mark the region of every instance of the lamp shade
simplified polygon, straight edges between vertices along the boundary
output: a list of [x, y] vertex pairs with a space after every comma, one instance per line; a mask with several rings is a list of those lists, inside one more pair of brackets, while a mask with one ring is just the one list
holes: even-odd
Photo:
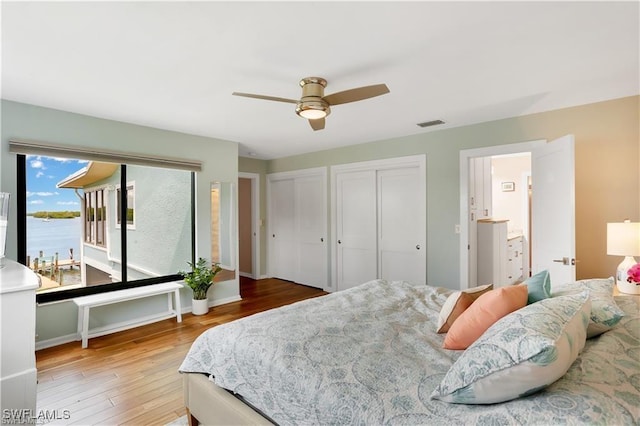
[[630, 256], [640, 256], [640, 222], [632, 222], [626, 221], [622, 223], [607, 223], [607, 255]]

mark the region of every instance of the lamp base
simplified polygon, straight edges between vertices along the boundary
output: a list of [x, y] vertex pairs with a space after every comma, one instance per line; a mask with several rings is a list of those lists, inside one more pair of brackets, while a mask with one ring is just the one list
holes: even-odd
[[621, 293], [630, 294], [640, 294], [640, 285], [637, 285], [634, 283], [627, 282], [627, 273], [629, 269], [637, 263], [634, 257], [630, 256], [626, 256], [624, 260], [618, 265], [616, 272], [616, 281], [618, 289]]

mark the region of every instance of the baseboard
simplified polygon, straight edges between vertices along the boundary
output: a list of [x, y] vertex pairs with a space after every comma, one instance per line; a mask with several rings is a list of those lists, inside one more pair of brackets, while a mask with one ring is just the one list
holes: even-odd
[[209, 301], [209, 307], [212, 307], [221, 305], [238, 301], [240, 301], [243, 299], [238, 295], [222, 299], [218, 299], [213, 301]]
[[40, 341], [36, 341], [35, 346], [36, 351], [56, 346], [76, 341], [79, 341], [77, 333], [71, 334], [50, 339]]

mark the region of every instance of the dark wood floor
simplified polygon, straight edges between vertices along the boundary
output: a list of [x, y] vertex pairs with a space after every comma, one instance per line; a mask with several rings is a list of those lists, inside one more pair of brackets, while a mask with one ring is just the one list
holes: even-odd
[[164, 425], [185, 414], [183, 403], [181, 378], [177, 370], [194, 339], [208, 328], [259, 312], [325, 294], [320, 290], [276, 279], [256, 280], [241, 278], [241, 301], [215, 307], [205, 316], [184, 315], [182, 324], [172, 319], [89, 340], [89, 348], [83, 350], [79, 341], [42, 350], [36, 352], [38, 375], [38, 410], [55, 410], [61, 417], [67, 409], [70, 418], [56, 424], [145, 425]]

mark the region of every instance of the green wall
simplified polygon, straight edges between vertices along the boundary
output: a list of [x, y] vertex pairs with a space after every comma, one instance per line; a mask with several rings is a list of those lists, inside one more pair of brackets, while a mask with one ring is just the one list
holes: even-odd
[[[16, 155], [9, 152], [9, 139], [15, 138], [67, 145], [144, 154], [202, 161], [202, 171], [196, 174], [197, 255], [211, 259], [211, 240], [210, 185], [212, 181], [237, 182], [238, 143], [185, 134], [71, 113], [42, 107], [2, 100], [1, 105], [0, 190], [16, 195]], [[77, 309], [72, 302], [61, 302], [38, 307], [36, 321], [38, 341], [59, 339], [63, 341], [76, 332], [76, 321]], [[102, 324], [114, 323], [154, 313], [166, 306], [166, 298], [160, 297], [132, 302], [135, 308], [124, 310], [115, 305], [96, 310], [96, 319]], [[239, 295], [238, 280], [217, 283], [208, 294], [212, 302], [237, 299]], [[8, 227], [7, 257], [16, 259], [17, 247], [16, 225]], [[182, 291], [182, 307], [191, 305], [191, 291], [187, 289]], [[15, 217], [16, 205], [12, 202], [10, 215]]]
[[[448, 129], [430, 131], [420, 134], [267, 161], [260, 167], [241, 158], [239, 172], [264, 170], [262, 181], [266, 181], [266, 174], [316, 167], [419, 154], [427, 154], [427, 223], [428, 241], [427, 264], [429, 285], [459, 288], [459, 235], [454, 233], [454, 226], [460, 222], [459, 150], [546, 139], [550, 141], [566, 134], [574, 134], [576, 143], [576, 237], [577, 273], [578, 278], [611, 276], [620, 258], [606, 255], [606, 223], [629, 218], [633, 221], [640, 221], [640, 187], [639, 96], [618, 99], [541, 113]], [[266, 240], [262, 239], [261, 253], [266, 253]], [[265, 212], [263, 190], [261, 211]], [[266, 266], [265, 256], [260, 261]]]

